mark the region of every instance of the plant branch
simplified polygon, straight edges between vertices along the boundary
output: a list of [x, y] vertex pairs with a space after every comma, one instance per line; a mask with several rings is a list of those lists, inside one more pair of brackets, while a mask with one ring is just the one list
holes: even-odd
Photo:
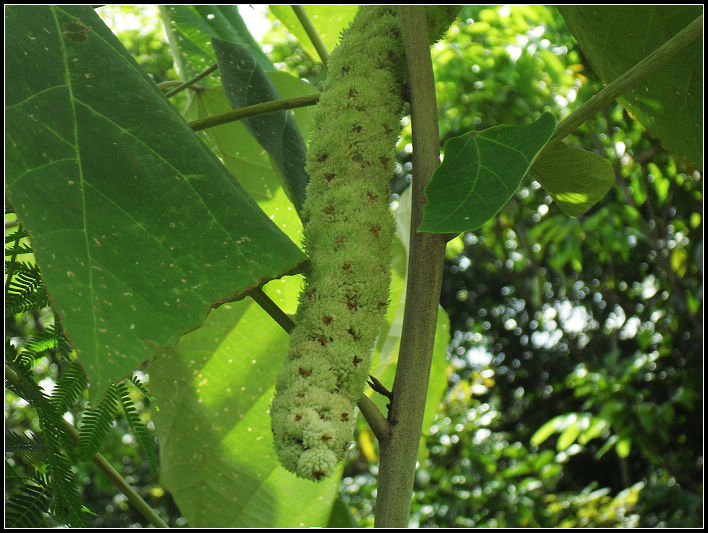
[[357, 405], [363, 416], [379, 442], [383, 441], [389, 438], [391, 427], [389, 423], [372, 400], [363, 393], [361, 397], [357, 403]]
[[264, 310], [289, 334], [291, 333], [295, 325], [292, 319], [274, 302], [264, 293], [261, 287], [258, 287], [247, 292], [248, 295]]
[[297, 5], [293, 5], [292, 8], [318, 54], [325, 68], [327, 67], [329, 55], [326, 47], [314, 25], [304, 9], [303, 6]]
[[439, 145], [438, 114], [429, 42], [420, 35], [427, 35], [427, 25], [423, 5], [399, 6], [402, 34], [405, 50], [410, 94], [413, 146], [413, 173], [410, 250], [408, 269], [407, 292], [401, 344], [393, 389], [393, 398], [389, 418], [391, 426], [390, 436], [379, 441], [381, 453], [375, 519], [375, 527], [407, 527], [408, 523], [415, 470], [430, 371], [447, 235], [415, 232], [422, 220], [422, 208], [425, 201], [424, 187], [439, 164]]
[[255, 116], [280, 111], [313, 105], [319, 101], [320, 94], [318, 93], [308, 95], [283, 99], [261, 103], [232, 110], [227, 112], [197, 120], [189, 123], [190, 127], [195, 131], [197, 131], [223, 124], [236, 121]]
[[554, 134], [544, 149], [542, 153], [548, 151], [577, 129], [582, 124], [591, 117], [644, 79], [695, 39], [702, 35], [702, 24], [703, 16], [701, 15], [682, 30], [642, 60], [604, 88], [565, 119], [559, 123]]
[[190, 87], [208, 75], [218, 69], [218, 64], [215, 63], [204, 71], [199, 74], [193, 78], [181, 84], [165, 94], [165, 98], [169, 98], [182, 91]]

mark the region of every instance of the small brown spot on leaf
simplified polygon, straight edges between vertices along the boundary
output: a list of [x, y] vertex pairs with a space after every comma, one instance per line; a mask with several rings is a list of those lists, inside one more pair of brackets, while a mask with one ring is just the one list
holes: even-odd
[[87, 26], [80, 22], [68, 22], [62, 25], [62, 34], [68, 39], [77, 42], [84, 42], [88, 40], [91, 28], [92, 27]]

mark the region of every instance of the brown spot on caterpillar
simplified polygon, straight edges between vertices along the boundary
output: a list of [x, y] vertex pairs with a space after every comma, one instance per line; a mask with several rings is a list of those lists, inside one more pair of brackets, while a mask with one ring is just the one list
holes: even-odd
[[347, 97], [351, 99], [352, 98], [356, 97], [358, 93], [355, 88], [350, 88], [349, 92]]
[[347, 443], [344, 443], [342, 450], [344, 451], [348, 451], [347, 450], [349, 446], [349, 442], [345, 442]]
[[354, 342], [356, 342], [360, 339], [359, 338], [351, 328], [347, 330], [347, 331], [352, 338]]
[[326, 336], [322, 335], [321, 334], [318, 338], [318, 340], [322, 346], [326, 346], [328, 344], [328, 340]]
[[323, 420], [325, 419], [325, 415], [324, 414], [320, 414], [319, 419]]
[[327, 435], [322, 435], [321, 440], [325, 442], [332, 439], [332, 437]]
[[339, 236], [334, 239], [334, 244], [336, 249], [337, 248], [338, 249], [342, 247], [344, 243], [344, 238], [343, 236]]
[[386, 308], [387, 306], [387, 302], [378, 302], [377, 307], [377, 308], [379, 311]]
[[363, 361], [363, 359], [359, 358], [356, 356], [355, 355], [352, 362], [355, 367], [357, 367], [359, 363]]
[[341, 70], [342, 74], [346, 74], [349, 73], [350, 69], [350, 67], [348, 66], [343, 66]]
[[326, 325], [328, 325], [333, 321], [333, 317], [331, 316], [325, 316], [323, 319], [323, 323]]
[[300, 398], [304, 398], [305, 396], [306, 395], [302, 392], [298, 392], [297, 394], [296, 392], [296, 396]]
[[328, 154], [324, 153], [326, 154], [321, 154], [321, 155], [317, 157], [317, 161], [321, 163], [322, 162], [326, 161], [328, 158]]
[[394, 131], [386, 124], [384, 124], [384, 132], [387, 136], [388, 135]]
[[381, 156], [379, 159], [380, 163], [381, 161], [382, 166], [386, 167], [388, 163], [390, 160], [390, 158]]
[[324, 213], [330, 215], [334, 215], [335, 210], [334, 206], [330, 204], [321, 211]]
[[299, 367], [298, 370], [299, 374], [304, 377], [309, 377], [307, 376], [311, 375], [312, 371], [311, 369], [304, 369], [301, 367]]
[[296, 422], [301, 420], [302, 419], [302, 415], [298, 414], [296, 415], [295, 416], [295, 420]]
[[317, 470], [313, 470], [312, 472], [312, 476], [318, 481], [322, 479], [325, 475], [325, 473]]
[[347, 308], [350, 310], [356, 310], [358, 307], [358, 302], [354, 301], [355, 300], [348, 299], [347, 302]]
[[363, 127], [359, 124], [354, 124], [352, 127], [352, 131], [356, 133], [360, 133], [362, 131]]
[[379, 233], [381, 229], [381, 226], [377, 225], [376, 226], [372, 226], [370, 229], [370, 231], [374, 236], [378, 238], [379, 237]]
[[330, 182], [333, 178], [334, 180], [335, 174], [333, 173], [325, 173], [324, 178], [325, 176], [326, 181]]
[[341, 421], [349, 421], [349, 414], [347, 412], [343, 412], [342, 414], [341, 412]]
[[378, 194], [377, 194], [367, 191], [367, 193], [368, 199], [370, 203], [374, 203], [374, 201], [378, 198]]
[[351, 270], [351, 264], [346, 264], [342, 266], [342, 271], [347, 275], [351, 275], [352, 271]]

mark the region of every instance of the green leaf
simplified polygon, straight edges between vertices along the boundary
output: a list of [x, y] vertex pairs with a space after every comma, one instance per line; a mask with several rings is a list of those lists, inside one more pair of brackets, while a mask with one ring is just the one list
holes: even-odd
[[[171, 493], [190, 527], [325, 527], [337, 493], [339, 474], [319, 483], [300, 479], [280, 466], [273, 445], [268, 411], [274, 394], [274, 385], [288, 348], [289, 337], [260, 307], [248, 300], [222, 305], [212, 312], [203, 327], [184, 336], [177, 346], [157, 356], [149, 367], [150, 387], [160, 408], [154, 419], [159, 442], [163, 484]], [[299, 284], [299, 280], [289, 278], [276, 283]]]
[[194, 77], [215, 62], [216, 58], [212, 45], [212, 39], [217, 38], [239, 44], [247, 48], [260, 67], [265, 70], [274, 70], [273, 64], [260, 48], [249, 32], [240, 15], [236, 5], [172, 5], [159, 7], [170, 46], [175, 57], [179, 74], [185, 80]]
[[[620, 6], [562, 6], [559, 10], [595, 72], [607, 83], [613, 81], [685, 27], [704, 11], [701, 5], [670, 5], [660, 6], [634, 5]], [[638, 120], [653, 137], [659, 138], [666, 149], [702, 167], [703, 138], [702, 133], [703, 102], [702, 39], [696, 39], [619, 100], [622, 105]]]
[[560, 143], [538, 157], [532, 167], [530, 172], [551, 195], [560, 208], [569, 216], [574, 217], [584, 213], [599, 201], [610, 189], [614, 185], [615, 179], [614, 171], [609, 161], [600, 155]]
[[[357, 12], [358, 5], [308, 5], [303, 7], [319, 34], [328, 51], [332, 51], [338, 43], [341, 32], [347, 27]], [[299, 43], [312, 58], [318, 60], [319, 56], [301, 24], [290, 5], [269, 5], [270, 10], [286, 27], [291, 34], [296, 37]]]
[[496, 214], [510, 200], [540, 151], [549, 140], [556, 126], [556, 119], [549, 113], [545, 113], [533, 124], [519, 126], [503, 125], [449, 139], [445, 144], [443, 161], [435, 172], [426, 188], [427, 201], [423, 210], [423, 221], [418, 230], [434, 233], [459, 233], [476, 229]]
[[[301, 211], [309, 178], [305, 169], [306, 161], [306, 146], [292, 115], [286, 111], [279, 111], [242, 120], [251, 133], [271, 156], [281, 176], [281, 180], [298, 212]], [[212, 39], [220, 69], [225, 91], [234, 110], [255, 104], [282, 99], [279, 93], [245, 47], [217, 39]]]
[[[6, 117], [6, 194], [31, 237], [37, 261], [56, 310], [90, 380], [92, 400], [101, 397], [111, 382], [126, 375], [152, 355], [154, 346], [172, 345], [183, 334], [199, 326], [212, 306], [292, 269], [306, 257], [268, 218], [200, 140], [89, 6], [11, 6], [6, 9], [7, 35], [22, 51], [7, 56]], [[89, 28], [85, 41], [66, 30], [77, 23]]]
[[[246, 128], [241, 120], [206, 129], [199, 133], [219, 156], [224, 164], [276, 225], [296, 243], [302, 242], [302, 225], [299, 217], [283, 188], [269, 156]], [[189, 121], [201, 119], [231, 110], [231, 106], [222, 87], [212, 87], [194, 94], [184, 115]], [[307, 90], [312, 90], [311, 86], [284, 73], [278, 72], [268, 72], [268, 77], [285, 97], [298, 96]], [[302, 131], [309, 127], [312, 122], [312, 108], [302, 108], [292, 111]]]

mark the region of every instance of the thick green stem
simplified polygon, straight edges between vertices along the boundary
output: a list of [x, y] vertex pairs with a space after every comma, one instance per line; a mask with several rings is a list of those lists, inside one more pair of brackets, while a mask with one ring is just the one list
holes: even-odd
[[408, 527], [414, 476], [432, 357], [442, 277], [445, 247], [447, 236], [415, 232], [422, 220], [422, 208], [425, 201], [424, 188], [439, 163], [438, 115], [432, 66], [428, 41], [419, 37], [427, 34], [427, 25], [423, 6], [399, 6], [403, 41], [405, 46], [410, 92], [413, 144], [413, 169], [411, 233], [406, 302], [401, 344], [393, 389], [393, 396], [389, 418], [391, 428], [389, 434], [379, 442], [381, 452], [375, 518], [375, 527]]
[[559, 123], [553, 136], [542, 152], [548, 151], [577, 129], [580, 125], [644, 79], [695, 39], [702, 35], [702, 16], [698, 16], [695, 20], [653, 52], [604, 88], [565, 119]]
[[189, 123], [190, 127], [195, 131], [197, 131], [227, 123], [232, 122], [259, 115], [280, 111], [313, 105], [315, 105], [319, 99], [319, 93], [316, 93], [308, 95], [282, 99], [253, 105], [236, 109]]

